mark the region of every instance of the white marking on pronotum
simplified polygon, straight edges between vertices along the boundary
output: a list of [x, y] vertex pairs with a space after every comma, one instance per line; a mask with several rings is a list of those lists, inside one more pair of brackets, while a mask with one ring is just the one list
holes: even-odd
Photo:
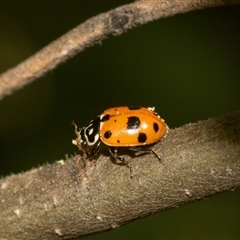
[[87, 140], [88, 146], [92, 146], [96, 144], [96, 143], [99, 139], [99, 134], [95, 134], [94, 139], [94, 141], [93, 142], [89, 142], [87, 138]]

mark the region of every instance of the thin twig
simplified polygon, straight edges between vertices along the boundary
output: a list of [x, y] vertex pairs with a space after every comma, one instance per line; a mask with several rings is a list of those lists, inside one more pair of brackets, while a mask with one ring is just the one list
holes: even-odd
[[119, 35], [127, 30], [147, 23], [154, 20], [171, 16], [177, 14], [211, 7], [228, 5], [239, 4], [240, 0], [184, 0], [180, 1], [164, 0], [144, 0], [142, 1], [137, 1], [131, 4], [125, 5], [105, 13], [99, 15], [90, 19], [76, 27], [29, 58], [15, 67], [7, 71], [0, 76], [0, 99], [7, 95], [11, 94], [20, 88], [43, 75], [83, 50], [107, 38], [111, 35]]

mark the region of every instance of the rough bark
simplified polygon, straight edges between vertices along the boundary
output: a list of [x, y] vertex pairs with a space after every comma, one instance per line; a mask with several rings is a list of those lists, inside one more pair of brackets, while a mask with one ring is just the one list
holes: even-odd
[[124, 166], [120, 166], [112, 163], [107, 152], [100, 156], [96, 162], [85, 162], [84, 158], [78, 155], [52, 164], [48, 164], [21, 174], [10, 176], [0, 180], [0, 197], [1, 201], [0, 208], [1, 215], [0, 222], [0, 239], [64, 239], [96, 233], [112, 229], [139, 218], [211, 196], [215, 194], [236, 189], [240, 186], [240, 110], [225, 116], [183, 126], [177, 129], [170, 130], [166, 138], [162, 139], [154, 148], [163, 160], [163, 165], [151, 154], [140, 155], [131, 159], [133, 174], [133, 180], [129, 175], [129, 170]]

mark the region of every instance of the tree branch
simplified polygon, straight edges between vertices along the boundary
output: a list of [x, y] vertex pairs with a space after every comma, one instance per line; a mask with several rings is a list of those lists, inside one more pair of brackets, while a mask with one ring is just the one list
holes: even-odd
[[7, 95], [8, 95], [21, 88], [25, 85], [38, 78], [73, 56], [87, 48], [105, 39], [110, 35], [119, 35], [127, 30], [147, 23], [154, 20], [171, 16], [181, 13], [212, 7], [228, 5], [239, 4], [240, 0], [186, 0], [182, 1], [162, 0], [144, 0], [142, 1], [137, 1], [131, 4], [125, 5], [92, 18], [81, 24], [47, 46], [17, 66], [7, 71], [0, 76], [0, 99]]
[[0, 239], [64, 239], [96, 233], [112, 229], [136, 219], [158, 212], [211, 196], [218, 193], [232, 190], [240, 186], [240, 111], [238, 111], [221, 117], [186, 125], [170, 131], [167, 136], [154, 147], [163, 160], [163, 165], [151, 154], [137, 157], [131, 160], [133, 171], [133, 179], [130, 178], [128, 169], [124, 166], [120, 166], [112, 163], [107, 155], [101, 155], [96, 163], [92, 162], [85, 163], [80, 155], [48, 165], [20, 174], [10, 176], [0, 180], [0, 197], [1, 201], [0, 208], [1, 215], [0, 222]]

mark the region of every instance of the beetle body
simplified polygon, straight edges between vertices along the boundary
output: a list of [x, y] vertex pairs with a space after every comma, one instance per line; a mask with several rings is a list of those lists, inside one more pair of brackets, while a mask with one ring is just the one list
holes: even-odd
[[145, 108], [121, 107], [119, 108], [111, 108], [105, 111], [100, 117], [101, 121], [100, 126], [100, 139], [105, 145], [115, 147], [140, 147], [144, 145], [149, 145], [157, 142], [165, 135], [166, 131], [166, 125], [163, 119], [162, 119], [155, 113], [149, 108]]
[[[107, 145], [111, 154], [114, 158], [124, 162], [126, 161], [122, 157], [118, 156], [118, 148], [128, 148], [134, 150], [134, 149], [138, 150], [144, 147], [151, 146], [159, 141], [167, 133], [168, 127], [164, 121], [154, 110], [154, 108], [132, 107], [122, 106], [124, 107], [117, 107], [108, 109], [91, 121], [87, 127], [83, 127], [78, 131], [75, 123], [75, 131], [77, 138], [74, 142], [84, 153], [91, 161], [98, 152], [101, 143]], [[153, 152], [160, 161], [160, 158], [151, 147], [146, 150]]]

